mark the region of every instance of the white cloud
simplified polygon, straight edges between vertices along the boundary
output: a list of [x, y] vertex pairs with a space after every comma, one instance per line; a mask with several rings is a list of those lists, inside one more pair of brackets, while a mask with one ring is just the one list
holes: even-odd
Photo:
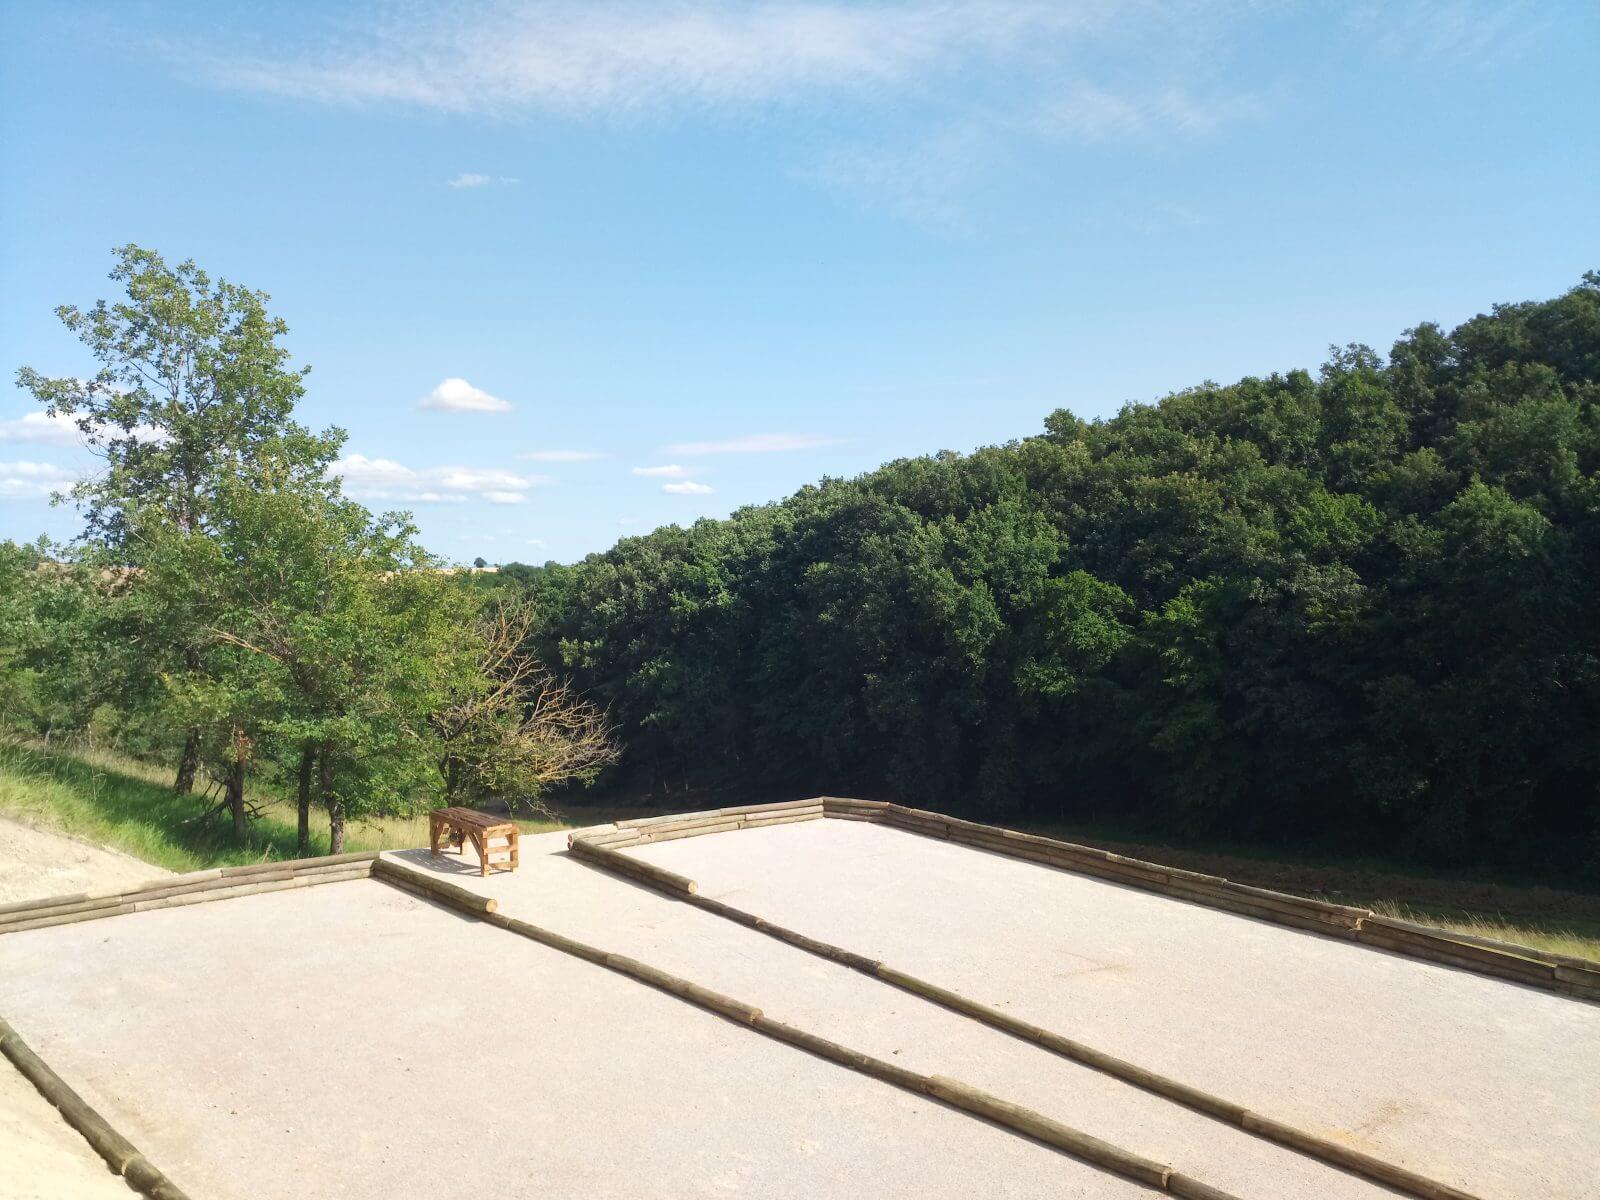
[[685, 443], [671, 445], [665, 448], [668, 454], [687, 456], [722, 454], [785, 452], [825, 447], [840, 444], [844, 439], [821, 435], [797, 434], [756, 434], [723, 441]]
[[[52, 415], [42, 410], [26, 412], [17, 419], [0, 419], [0, 442], [7, 441], [73, 447], [90, 445], [89, 441], [78, 426], [78, 418], [67, 414]], [[105, 427], [109, 436], [120, 437], [131, 436], [143, 441], [162, 441], [165, 435], [152, 426], [137, 426], [129, 433], [124, 433], [118, 426]]]
[[54, 464], [25, 461], [0, 462], [0, 500], [41, 500], [68, 489], [79, 479], [78, 473]]
[[598, 460], [607, 457], [604, 453], [591, 451], [554, 449], [526, 452], [518, 456], [522, 460], [544, 462], [582, 462]]
[[475, 189], [491, 185], [506, 186], [516, 186], [522, 181], [518, 178], [507, 176], [496, 176], [473, 172], [461, 172], [446, 184], [453, 189]]
[[505, 412], [512, 410], [512, 404], [471, 385], [467, 380], [457, 377], [449, 377], [444, 380], [419, 402], [419, 408], [456, 412]]
[[540, 548], [545, 547], [547, 543], [543, 539], [531, 538], [526, 541], [527, 545]]
[[73, 417], [62, 414], [53, 416], [41, 410], [28, 412], [16, 419], [0, 419], [0, 441], [22, 442], [64, 446], [77, 446], [84, 443], [84, 438]]
[[690, 495], [708, 495], [713, 493], [714, 489], [708, 485], [694, 481], [668, 482], [662, 486], [662, 491], [669, 494]]
[[414, 469], [393, 460], [349, 454], [332, 464], [329, 474], [342, 477], [345, 492], [356, 499], [416, 503], [461, 502], [477, 499], [497, 504], [516, 504], [524, 501], [528, 490], [553, 483], [547, 476], [521, 474], [501, 469], [460, 466], [443, 466]]
[[685, 468], [677, 464], [642, 467], [634, 467], [630, 470], [632, 475], [646, 477], [680, 478], [688, 473]]

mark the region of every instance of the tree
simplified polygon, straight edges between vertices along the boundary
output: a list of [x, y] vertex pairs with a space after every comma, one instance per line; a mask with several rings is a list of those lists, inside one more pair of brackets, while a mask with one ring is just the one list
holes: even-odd
[[855, 790], [986, 812], [1088, 818], [1216, 835], [1308, 839], [1434, 861], [1487, 862], [1575, 876], [1600, 860], [1600, 461], [1600, 275], [1590, 273], [1564, 296], [1498, 307], [1450, 331], [1421, 323], [1383, 355], [1360, 345], [1332, 349], [1322, 369], [1202, 385], [1089, 422], [1064, 411], [1047, 416], [1041, 436], [972, 453], [905, 460], [686, 529], [670, 525], [572, 565], [505, 572], [537, 606], [531, 651], [613, 714], [628, 748], [619, 768], [650, 781], [780, 792]]
[[[220, 491], [233, 483], [259, 488], [331, 489], [324, 476], [344, 440], [342, 430], [313, 433], [292, 419], [309, 368], [292, 368], [282, 340], [288, 327], [266, 311], [267, 294], [212, 278], [189, 260], [172, 268], [155, 252], [130, 245], [118, 249], [110, 278], [123, 286], [126, 298], [111, 304], [102, 299], [86, 311], [70, 305], [56, 309], [62, 323], [86, 345], [99, 367], [91, 378], [45, 376], [29, 366], [19, 369], [16, 383], [43, 404], [51, 416], [73, 419], [86, 443], [104, 458], [105, 470], [76, 484], [72, 495], [86, 513], [86, 537], [107, 569], [138, 566], [139, 544], [130, 537], [135, 510], [185, 533], [209, 531]], [[170, 670], [173, 663], [191, 664], [197, 649], [192, 628], [173, 623], [152, 633], [145, 645], [147, 677]], [[175, 788], [184, 793], [192, 788], [203, 731], [192, 725], [185, 730]]]
[[429, 716], [441, 747], [440, 769], [446, 804], [469, 796], [502, 798], [512, 805], [538, 806], [539, 796], [550, 787], [574, 780], [590, 781], [619, 754], [604, 713], [577, 695], [571, 684], [554, 676], [524, 649], [536, 618], [529, 603], [496, 599], [490, 601], [473, 628], [471, 658], [449, 700]]

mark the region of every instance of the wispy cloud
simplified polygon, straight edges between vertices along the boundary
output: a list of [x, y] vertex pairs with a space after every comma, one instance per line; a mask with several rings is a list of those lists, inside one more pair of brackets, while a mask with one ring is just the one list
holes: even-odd
[[[59, 446], [87, 446], [92, 444], [79, 425], [76, 417], [65, 414], [52, 415], [42, 410], [34, 410], [14, 419], [0, 419], [0, 442], [28, 443]], [[105, 435], [112, 437], [133, 437], [147, 441], [161, 441], [164, 435], [158, 430], [149, 426], [137, 426], [127, 433], [115, 426], [105, 426]]]
[[513, 407], [509, 402], [471, 385], [467, 380], [456, 376], [445, 379], [419, 402], [419, 408], [453, 412], [508, 412]]
[[258, 56], [211, 52], [202, 66], [214, 80], [229, 86], [325, 102], [405, 104], [454, 112], [502, 112], [533, 108], [579, 111], [637, 111], [665, 106], [787, 101], [806, 95], [876, 92], [888, 87], [918, 87], [936, 73], [1029, 50], [1048, 40], [1074, 36], [1108, 23], [1116, 8], [1103, 0], [1058, 5], [1034, 0], [930, 0], [870, 5], [798, 0], [751, 3], [717, 0], [647, 6], [622, 0], [522, 0], [463, 12], [457, 5], [411, 6], [401, 16], [377, 22], [343, 42], [292, 55]]
[[688, 473], [684, 467], [678, 464], [670, 464], [657, 466], [637, 466], [630, 469], [633, 476], [651, 477], [680, 478]]
[[54, 464], [25, 461], [0, 462], [0, 500], [43, 500], [70, 488], [79, 478], [78, 473]]
[[1370, 39], [1382, 53], [1404, 58], [1478, 59], [1490, 54], [1501, 55], [1526, 43], [1549, 22], [1552, 6], [1531, 4], [1524, 0], [1414, 0], [1405, 4], [1359, 4], [1347, 11], [1346, 20], [1351, 30]]
[[492, 185], [513, 186], [522, 182], [515, 177], [499, 176], [470, 172], [462, 172], [449, 181], [447, 185], [453, 189], [475, 189]]
[[[1228, 77], [1228, 52], [1254, 1], [1108, 0], [681, 0], [653, 5], [627, 0], [509, 0], [474, 6], [417, 0], [334, 33], [257, 53], [213, 45], [184, 53], [182, 67], [221, 86], [330, 104], [415, 108], [509, 118], [533, 114], [634, 121], [696, 113], [742, 116], [806, 107], [850, 108], [850, 121], [821, 127], [858, 130], [847, 144], [825, 141], [794, 151], [784, 170], [854, 201], [925, 224], [951, 224], [997, 168], [1053, 143], [1097, 144], [1204, 135], [1257, 112], [1248, 92], [1216, 91], [1210, 81]], [[481, 172], [462, 172], [450, 184], [466, 190], [515, 181]]]
[[821, 435], [781, 433], [769, 433], [752, 435], [726, 440], [674, 444], [666, 447], [666, 453], [681, 456], [785, 452], [819, 448], [840, 444], [844, 439]]
[[0, 442], [15, 442], [65, 446], [75, 446], [83, 444], [85, 440], [73, 417], [64, 415], [52, 416], [40, 410], [26, 413], [15, 419], [0, 419]]
[[667, 494], [686, 495], [708, 495], [714, 493], [714, 487], [699, 482], [686, 480], [678, 482], [670, 482], [662, 485], [662, 491]]
[[1254, 95], [1239, 93], [1198, 93], [1180, 86], [1166, 85], [1147, 92], [1118, 92], [1087, 83], [1076, 83], [1041, 108], [1034, 118], [1035, 129], [1044, 137], [1081, 143], [1098, 143], [1165, 136], [1203, 135], [1262, 114], [1262, 101]]
[[583, 462], [599, 460], [609, 456], [601, 452], [576, 450], [551, 449], [525, 452], [517, 456], [523, 460], [541, 462]]
[[522, 474], [497, 468], [458, 466], [411, 468], [393, 460], [350, 454], [333, 463], [328, 474], [342, 478], [345, 492], [356, 499], [414, 503], [464, 502], [475, 499], [497, 504], [518, 504], [526, 500], [526, 491], [555, 483], [547, 476]]

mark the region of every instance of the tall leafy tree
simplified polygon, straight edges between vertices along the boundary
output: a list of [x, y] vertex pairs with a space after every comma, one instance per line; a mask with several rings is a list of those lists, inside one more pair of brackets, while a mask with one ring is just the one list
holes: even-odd
[[[68, 304], [56, 310], [61, 322], [84, 343], [98, 367], [92, 376], [48, 376], [27, 365], [18, 370], [17, 384], [36, 398], [51, 416], [74, 421], [86, 443], [103, 457], [104, 469], [74, 486], [73, 496], [86, 513], [86, 538], [106, 567], [139, 566], [140, 545], [131, 537], [135, 512], [185, 533], [205, 533], [213, 527], [218, 497], [225, 486], [318, 488], [345, 435], [335, 428], [314, 434], [292, 418], [309, 368], [293, 366], [282, 342], [288, 326], [267, 311], [268, 295], [211, 276], [189, 260], [172, 267], [155, 252], [131, 244], [117, 250], [110, 278], [122, 287], [124, 297], [82, 309]], [[149, 633], [141, 675], [152, 678], [176, 663], [192, 668], [199, 650], [192, 627], [175, 622]], [[205, 730], [193, 724], [185, 730], [176, 783], [180, 793], [192, 789]]]

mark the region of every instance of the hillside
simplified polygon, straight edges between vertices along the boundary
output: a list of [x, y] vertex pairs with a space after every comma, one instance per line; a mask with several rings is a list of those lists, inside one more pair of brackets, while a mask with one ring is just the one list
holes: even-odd
[[1094, 422], [1057, 410], [1038, 437], [973, 452], [899, 461], [853, 480], [827, 480], [776, 503], [626, 541], [575, 565], [522, 569], [542, 613], [536, 648], [620, 720], [628, 768], [646, 782], [882, 795], [1012, 820], [1068, 819], [1396, 855], [1418, 863], [1485, 864], [1574, 881], [1600, 856], [1600, 430], [1600, 274], [1554, 300], [1501, 305], [1451, 331], [1419, 323], [1382, 356], [1360, 345], [1334, 350], [1323, 368], [1199, 386]]

